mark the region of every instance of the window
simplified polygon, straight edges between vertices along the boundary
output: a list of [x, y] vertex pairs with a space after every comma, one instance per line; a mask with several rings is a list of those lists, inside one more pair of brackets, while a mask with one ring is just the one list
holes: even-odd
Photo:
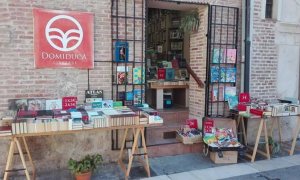
[[266, 0], [266, 5], [265, 18], [272, 18], [273, 8], [273, 0]]

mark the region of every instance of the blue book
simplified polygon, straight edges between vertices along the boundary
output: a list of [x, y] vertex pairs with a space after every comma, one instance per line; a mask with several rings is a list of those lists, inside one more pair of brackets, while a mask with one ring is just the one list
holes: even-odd
[[175, 70], [171, 68], [166, 68], [166, 80], [170, 81], [173, 80], [174, 80], [175, 76]]
[[133, 96], [133, 92], [129, 91], [130, 92], [126, 92], [126, 100], [128, 101], [132, 101], [134, 99]]
[[142, 104], [144, 100], [145, 95], [144, 90], [136, 89], [138, 90], [134, 90], [134, 105]]
[[219, 80], [219, 67], [217, 66], [212, 66], [211, 69], [211, 82], [218, 82]]

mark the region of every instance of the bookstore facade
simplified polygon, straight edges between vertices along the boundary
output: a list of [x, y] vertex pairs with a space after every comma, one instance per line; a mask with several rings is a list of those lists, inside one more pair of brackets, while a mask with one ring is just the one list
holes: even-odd
[[[64, 116], [63, 112], [53, 111], [57, 109], [67, 110], [79, 108], [78, 112], [70, 112], [73, 119], [94, 116], [82, 109], [106, 108], [147, 104], [137, 111], [148, 113], [146, 120], [132, 118], [111, 120], [111, 124], [102, 119], [93, 121], [98, 127], [151, 124], [164, 124], [156, 128], [148, 127], [145, 135], [141, 132], [141, 136], [145, 136], [147, 144], [153, 146], [153, 156], [164, 155], [155, 153], [155, 146], [177, 142], [173, 133], [188, 120], [192, 122], [197, 121], [200, 128], [203, 116], [228, 116], [229, 109], [227, 102], [229, 97], [237, 94], [240, 88], [240, 70], [242, 38], [242, 2], [234, 0], [223, 1], [213, 0], [176, 1], [136, 0], [113, 0], [91, 1], [70, 0], [37, 2], [26, 0], [12, 2], [8, 0], [0, 4], [2, 11], [0, 32], [1, 36], [1, 86], [0, 113], [1, 117], [10, 117], [21, 116], [25, 118], [41, 115], [49, 118], [48, 110], [53, 110], [51, 116]], [[124, 129], [109, 129], [109, 131], [92, 131], [75, 133], [70, 135], [28, 137], [27, 142], [30, 149], [32, 158], [41, 173], [54, 169], [66, 168], [68, 159], [82, 157], [86, 154], [101, 153], [105, 162], [115, 161], [123, 142]], [[51, 120], [51, 131], [46, 124], [41, 128], [36, 125], [26, 125], [27, 129], [13, 127], [14, 133], [21, 134], [25, 133], [55, 131]], [[4, 138], [0, 150], [0, 173], [4, 172], [10, 141]], [[55, 128], [65, 127], [76, 131], [83, 128], [90, 129], [89, 125], [79, 125], [73, 121]], [[131, 110], [122, 108], [121, 111], [130, 114]], [[112, 111], [104, 110], [108, 117]], [[125, 146], [135, 144], [129, 142]], [[151, 156], [151, 147], [148, 152]]]

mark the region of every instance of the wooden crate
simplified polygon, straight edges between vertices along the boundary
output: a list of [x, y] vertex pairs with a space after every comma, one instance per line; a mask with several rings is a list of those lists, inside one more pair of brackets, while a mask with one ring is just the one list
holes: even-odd
[[210, 152], [210, 158], [214, 163], [218, 164], [233, 163], [237, 163], [238, 153], [237, 151], [222, 151], [223, 155], [223, 156], [221, 159], [218, 155], [218, 152]]
[[176, 139], [183, 143], [184, 144], [193, 144], [202, 142], [202, 137], [201, 135], [197, 135], [193, 137], [186, 137], [181, 135], [177, 133], [176, 135]]

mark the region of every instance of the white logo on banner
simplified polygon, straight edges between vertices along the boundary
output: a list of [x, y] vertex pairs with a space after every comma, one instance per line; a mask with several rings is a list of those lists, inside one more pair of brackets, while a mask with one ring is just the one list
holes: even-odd
[[[65, 51], [63, 52], [70, 51], [71, 51], [77, 48], [81, 43], [83, 39], [83, 32], [82, 28], [80, 24], [77, 20], [72, 17], [65, 15], [58, 15], [49, 20], [49, 21], [46, 26], [45, 30], [45, 34], [48, 42], [52, 47], [60, 51]], [[77, 29], [70, 29], [64, 33], [61, 29], [57, 28], [51, 28], [51, 26], [55, 21], [65, 19], [73, 22], [77, 27]], [[77, 40], [77, 43], [70, 47], [68, 47], [68, 43], [72, 40]], [[58, 39], [61, 43], [61, 45], [60, 46], [54, 43], [53, 40], [54, 39]], [[60, 35], [50, 35], [50, 33], [54, 33], [52, 32], [56, 32]], [[80, 36], [73, 36], [75, 35], [70, 36], [68, 35], [72, 34], [76, 33]]]

